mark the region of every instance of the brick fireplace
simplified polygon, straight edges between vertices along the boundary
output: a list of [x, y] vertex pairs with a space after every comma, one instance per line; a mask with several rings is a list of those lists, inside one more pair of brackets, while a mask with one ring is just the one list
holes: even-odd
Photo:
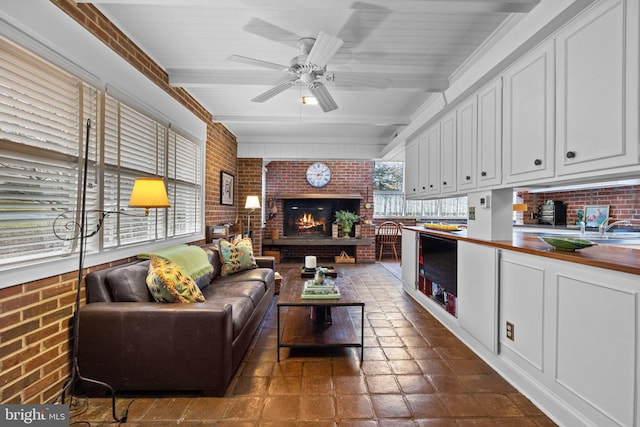
[[343, 198], [338, 194], [334, 196], [322, 194], [302, 194], [289, 196], [279, 195], [283, 199], [282, 220], [282, 238], [328, 239], [332, 237], [332, 225], [335, 221], [337, 211], [344, 210], [359, 214], [360, 197], [354, 198]]
[[[315, 255], [321, 258], [332, 259], [343, 250], [355, 258], [358, 263], [375, 263], [375, 230], [373, 225], [361, 224], [361, 239], [331, 239], [331, 228], [337, 210], [346, 210], [359, 214], [362, 222], [373, 219], [373, 208], [365, 208], [365, 202], [372, 202], [372, 180], [374, 163], [370, 161], [324, 161], [331, 170], [331, 180], [325, 187], [315, 188], [308, 184], [306, 178], [306, 170], [314, 161], [274, 161], [266, 164], [265, 227], [263, 231], [263, 250], [279, 250], [282, 257], [302, 259], [306, 255]], [[271, 245], [274, 232], [277, 237], [277, 245]], [[302, 240], [291, 244], [285, 239]]]

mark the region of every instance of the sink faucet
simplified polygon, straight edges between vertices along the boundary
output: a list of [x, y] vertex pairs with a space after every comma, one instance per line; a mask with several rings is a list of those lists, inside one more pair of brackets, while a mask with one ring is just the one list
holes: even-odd
[[632, 225], [630, 221], [628, 220], [621, 220], [615, 221], [609, 224], [609, 221], [614, 219], [615, 218], [608, 217], [600, 224], [599, 228], [600, 238], [604, 238], [605, 233], [614, 226], [617, 225], [631, 226]]

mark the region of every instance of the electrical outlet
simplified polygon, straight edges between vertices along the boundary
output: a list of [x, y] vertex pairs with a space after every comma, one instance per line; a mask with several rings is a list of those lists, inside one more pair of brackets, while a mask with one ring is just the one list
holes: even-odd
[[468, 220], [475, 220], [475, 207], [471, 206], [469, 207], [468, 208]]
[[506, 337], [511, 340], [513, 341], [515, 340], [514, 335], [514, 324], [510, 322], [507, 321], [506, 324]]

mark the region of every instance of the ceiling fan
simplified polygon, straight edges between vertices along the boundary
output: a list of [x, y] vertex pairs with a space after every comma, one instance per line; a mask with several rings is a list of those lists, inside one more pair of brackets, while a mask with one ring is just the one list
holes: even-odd
[[388, 84], [388, 79], [366, 76], [349, 73], [343, 74], [327, 72], [327, 64], [344, 43], [342, 39], [329, 34], [321, 30], [316, 38], [306, 37], [300, 38], [297, 45], [302, 54], [292, 58], [288, 66], [232, 54], [228, 59], [234, 61], [276, 70], [289, 74], [285, 79], [270, 89], [252, 99], [253, 102], [263, 102], [268, 100], [295, 85], [306, 85], [311, 93], [317, 100], [320, 107], [325, 113], [338, 109], [338, 106], [325, 85], [322, 81], [334, 82], [346, 85], [364, 85], [377, 88], [385, 88]]

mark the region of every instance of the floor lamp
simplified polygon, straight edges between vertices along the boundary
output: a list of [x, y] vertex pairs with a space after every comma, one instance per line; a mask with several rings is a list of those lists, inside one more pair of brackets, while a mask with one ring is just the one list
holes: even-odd
[[[79, 240], [79, 257], [76, 295], [72, 325], [72, 364], [70, 378], [66, 381], [60, 394], [55, 397], [54, 402], [60, 398], [63, 404], [67, 390], [72, 391], [74, 385], [78, 382], [87, 382], [102, 386], [110, 391], [112, 399], [112, 416], [116, 422], [123, 423], [127, 420], [127, 409], [120, 418], [115, 413], [115, 390], [107, 383], [89, 378], [83, 377], [80, 371], [78, 361], [79, 313], [81, 298], [81, 288], [83, 277], [84, 262], [86, 239], [98, 233], [102, 226], [105, 218], [111, 214], [131, 215], [121, 211], [107, 211], [91, 210], [99, 215], [98, 223], [95, 229], [88, 234], [87, 229], [87, 216], [86, 203], [89, 138], [91, 126], [90, 118], [86, 123], [86, 136], [82, 177], [81, 200], [80, 213], [76, 220], [67, 221], [63, 226], [67, 231], [72, 230], [72, 237], [63, 237], [56, 232], [56, 223], [66, 217], [65, 213], [59, 215], [54, 222], [54, 233], [60, 240]], [[161, 208], [170, 206], [163, 180], [162, 178], [137, 178], [134, 183], [129, 207], [145, 207], [145, 216], [148, 216], [149, 208]]]
[[255, 212], [256, 209], [260, 209], [261, 208], [258, 196], [247, 196], [245, 207], [247, 209], [251, 209], [251, 210], [248, 214], [247, 225], [247, 229], [248, 237], [252, 238], [251, 234], [251, 230], [250, 219], [251, 215]]

